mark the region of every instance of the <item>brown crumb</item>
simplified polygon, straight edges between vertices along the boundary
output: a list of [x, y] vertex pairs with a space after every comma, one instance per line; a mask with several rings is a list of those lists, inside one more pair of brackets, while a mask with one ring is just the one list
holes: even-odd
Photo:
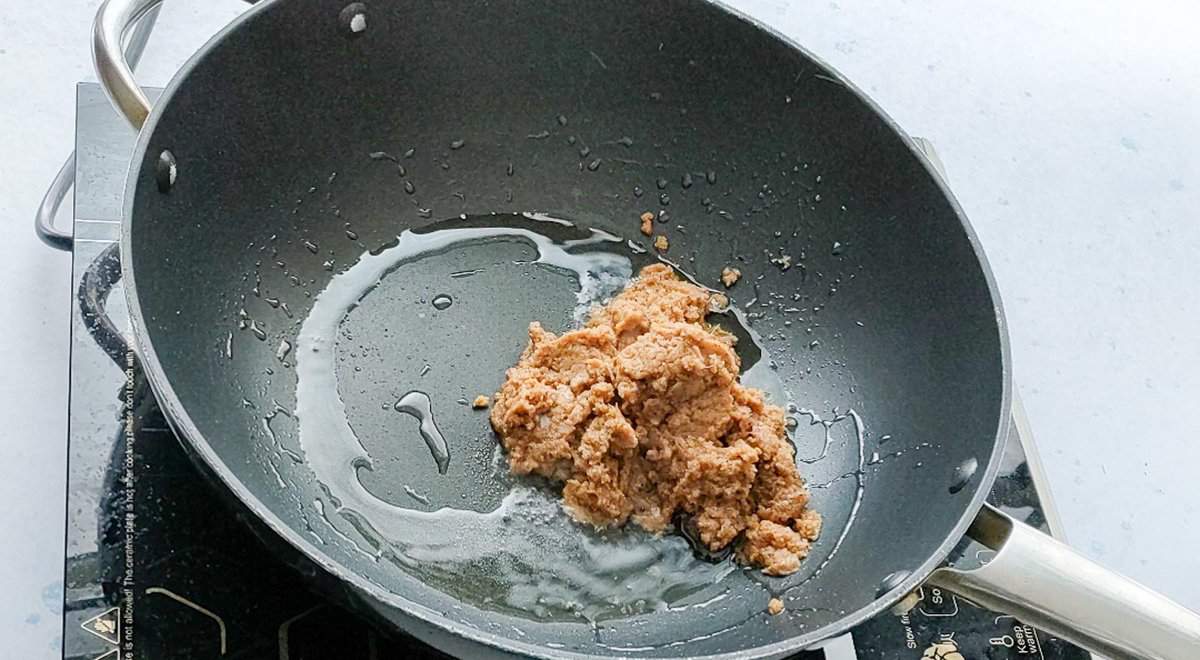
[[491, 402], [489, 397], [485, 395], [478, 395], [472, 402], [472, 407], [476, 409], [483, 409], [489, 407]]
[[730, 300], [726, 295], [719, 293], [713, 293], [709, 299], [708, 309], [710, 313], [723, 313], [727, 312], [730, 305]]
[[767, 608], [768, 613], [773, 616], [777, 615], [783, 612], [784, 608], [784, 602], [778, 598], [771, 598], [768, 603]]
[[739, 269], [731, 267], [725, 267], [722, 271], [721, 276], [721, 280], [726, 288], [732, 287], [741, 277], [743, 275]]
[[651, 236], [653, 232], [653, 227], [654, 213], [647, 211], [640, 215], [641, 224], [640, 231], [646, 236]]
[[658, 235], [655, 239], [653, 244], [656, 249], [663, 252], [667, 251], [669, 248], [669, 241], [665, 235]]
[[736, 543], [736, 558], [773, 576], [796, 572], [820, 531], [820, 515], [808, 508], [809, 494], [797, 469], [794, 450], [787, 440], [784, 409], [767, 402], [763, 393], [737, 382], [740, 366], [732, 335], [707, 321], [714, 294], [677, 278], [669, 265], [655, 264], [644, 268], [638, 277], [606, 305], [594, 309], [584, 328], [556, 335], [531, 322], [530, 343], [496, 395], [490, 416], [513, 473], [538, 475], [563, 484], [564, 507], [574, 519], [600, 527], [619, 526], [631, 521], [650, 532], [666, 532], [681, 518], [687, 522], [693, 541], [715, 551]]

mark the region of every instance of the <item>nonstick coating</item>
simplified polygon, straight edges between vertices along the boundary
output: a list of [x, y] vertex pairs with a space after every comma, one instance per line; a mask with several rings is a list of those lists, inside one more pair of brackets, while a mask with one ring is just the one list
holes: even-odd
[[[259, 5], [213, 40], [173, 81], [142, 134], [131, 170], [123, 255], [139, 342], [156, 392], [192, 454], [280, 552], [346, 600], [449, 650], [474, 655], [476, 641], [522, 653], [608, 655], [616, 644], [639, 656], [778, 653], [812, 644], [881, 610], [935, 567], [965, 530], [991, 481], [1007, 416], [1008, 372], [1002, 315], [985, 264], [961, 211], [911, 143], [881, 112], [823, 64], [769, 31], [714, 5], [697, 2], [371, 2], [364, 32], [351, 33], [341, 3], [293, 0]], [[824, 519], [826, 531], [800, 574], [781, 580], [739, 571], [725, 581], [733, 592], [717, 607], [680, 620], [650, 615], [605, 623], [600, 635], [588, 623], [544, 623], [482, 609], [429, 586], [386, 561], [372, 561], [319, 521], [313, 505], [323, 494], [304, 466], [281, 461], [262, 417], [294, 406], [296, 375], [277, 355], [332, 276], [402, 231], [465, 214], [538, 210], [634, 239], [642, 211], [668, 212], [669, 258], [711, 287], [727, 264], [746, 275], [729, 293], [762, 337], [794, 404], [829, 418], [853, 410], [864, 422], [862, 449], [846, 419], [835, 425], [828, 457], [803, 466]], [[570, 287], [516, 290], [504, 279], [449, 278], [457, 264], [433, 259], [361, 306], [354, 344], [339, 347], [340, 392], [377, 468], [362, 478], [382, 498], [410, 505], [399, 485], [417, 481], [434, 501], [484, 508], [496, 500], [466, 466], [495, 443], [485, 418], [455, 401], [494, 391], [523, 346], [523, 325], [571, 304]], [[409, 418], [382, 408], [409, 389], [427, 362], [435, 415], [455, 452], [448, 475], [439, 477]], [[818, 456], [823, 427], [798, 414], [797, 455]], [[764, 585], [787, 596], [788, 615], [767, 617]], [[177, 159], [177, 179], [167, 191], [158, 163], [165, 148]], [[266, 330], [265, 342], [239, 326], [241, 309]], [[439, 317], [429, 299], [450, 292], [456, 304]], [[294, 430], [281, 415], [272, 430], [286, 447]], [[849, 532], [860, 462], [863, 495]]]

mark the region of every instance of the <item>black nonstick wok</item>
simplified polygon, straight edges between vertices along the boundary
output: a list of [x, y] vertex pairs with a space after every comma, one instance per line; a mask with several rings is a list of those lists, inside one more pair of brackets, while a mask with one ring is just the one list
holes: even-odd
[[[152, 113], [120, 53], [121, 37], [157, 0], [107, 0], [95, 23], [96, 68], [114, 103], [140, 132], [128, 178], [122, 245], [123, 273], [140, 356], [155, 392], [187, 449], [267, 541], [329, 593], [382, 621], [465, 658], [487, 653], [561, 657], [777, 657], [817, 644], [898, 603], [928, 582], [1114, 657], [1200, 658], [1200, 618], [984, 505], [1007, 431], [1011, 384], [1004, 318], [981, 248], [953, 197], [900, 129], [835, 71], [767, 28], [708, 1], [341, 2], [274, 0], [256, 6], [219, 34], [176, 75]], [[524, 345], [529, 320], [560, 330], [642, 265], [660, 258], [709, 287], [727, 265], [744, 272], [719, 320], [739, 334], [746, 380], [790, 408], [798, 457], [826, 525], [799, 573], [778, 579], [691, 553], [682, 537], [589, 532], [563, 518], [546, 488], [508, 478], [485, 416], [467, 401], [495, 390]], [[966, 533], [998, 552], [989, 564], [971, 572], [938, 567]], [[638, 216], [649, 209], [671, 247], [658, 255], [637, 231]], [[780, 617], [764, 612], [772, 595], [787, 604]]]

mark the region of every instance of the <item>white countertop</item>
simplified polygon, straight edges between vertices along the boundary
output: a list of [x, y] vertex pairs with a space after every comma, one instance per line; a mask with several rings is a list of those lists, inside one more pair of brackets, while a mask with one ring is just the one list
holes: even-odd
[[[1200, 609], [1200, 492], [1195, 475], [1200, 462], [1200, 425], [1189, 416], [1200, 391], [1200, 75], [1194, 27], [1200, 24], [1200, 4], [1186, 0], [1097, 3], [1086, 0], [961, 0], [808, 2], [740, 0], [729, 3], [767, 22], [823, 57], [876, 99], [905, 129], [935, 142], [955, 191], [983, 240], [1003, 296], [1011, 331], [1015, 374], [1071, 544], [1098, 561], [1168, 594], [1193, 609]], [[32, 231], [31, 217], [46, 186], [72, 146], [75, 82], [93, 79], [88, 46], [95, 1], [48, 0], [31, 13], [28, 3], [0, 0], [0, 215], [7, 230], [0, 247], [0, 309], [5, 310], [0, 355], [9, 375], [0, 386], [0, 502], [5, 542], [0, 544], [0, 621], [6, 657], [56, 658], [60, 647], [70, 258], [40, 245]], [[144, 84], [162, 85], [189, 54], [244, 7], [234, 0], [167, 3], [140, 72]]]

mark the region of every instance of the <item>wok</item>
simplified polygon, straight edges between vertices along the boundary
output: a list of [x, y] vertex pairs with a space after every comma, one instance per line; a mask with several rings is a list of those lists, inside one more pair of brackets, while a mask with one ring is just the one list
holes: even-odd
[[[139, 352], [156, 395], [189, 453], [267, 541], [322, 588], [374, 617], [452, 653], [580, 657], [780, 656], [817, 644], [896, 604], [928, 582], [1109, 655], [1175, 658], [1200, 656], [1200, 620], [1185, 609], [1095, 565], [984, 504], [1007, 431], [1012, 382], [1003, 313], [979, 243], [950, 192], [901, 130], [845, 79], [795, 44], [717, 4], [696, 1], [339, 3], [320, 0], [274, 0], [257, 5], [212, 39], [174, 78], [152, 112], [119, 50], [124, 34], [156, 0], [107, 0], [96, 18], [94, 53], [99, 76], [115, 105], [140, 132], [125, 191], [121, 264]], [[727, 264], [746, 272], [720, 322], [739, 334], [746, 379], [791, 411], [798, 457], [826, 529], [799, 573], [780, 579], [695, 556], [678, 536], [588, 532], [565, 520], [545, 488], [509, 479], [484, 415], [462, 403], [495, 390], [521, 350], [528, 321], [568, 328], [581, 308], [657, 257], [711, 287]], [[941, 567], [964, 533], [998, 551], [990, 564], [970, 572]], [[660, 255], [638, 243], [637, 218], [649, 209], [671, 247]], [[784, 599], [786, 615], [764, 613], [770, 596]]]

